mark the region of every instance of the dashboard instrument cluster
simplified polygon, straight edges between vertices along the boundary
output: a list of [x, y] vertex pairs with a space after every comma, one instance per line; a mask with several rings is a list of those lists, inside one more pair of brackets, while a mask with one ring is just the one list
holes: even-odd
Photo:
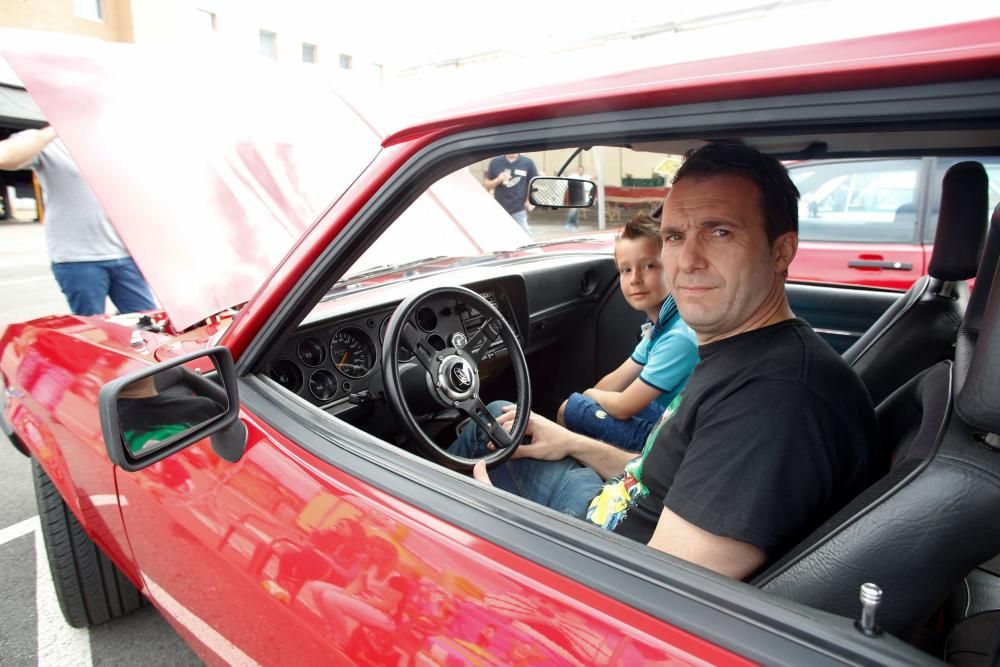
[[[360, 315], [351, 315], [311, 324], [285, 342], [268, 368], [268, 376], [281, 386], [318, 406], [326, 408], [344, 402], [365, 400], [382, 391], [381, 370], [382, 345], [394, 307]], [[483, 315], [473, 308], [460, 304], [457, 308], [436, 313], [430, 308], [423, 308], [415, 314], [418, 327], [431, 334], [429, 341], [440, 339], [440, 349], [451, 343], [452, 335], [461, 328], [468, 337], [476, 332], [484, 320]], [[511, 307], [503, 288], [498, 285], [475, 290], [491, 303], [509, 322], [513, 322]], [[483, 360], [490, 360], [503, 351], [503, 340], [493, 342]], [[399, 357], [400, 363], [415, 363], [411, 353], [401, 347]]]

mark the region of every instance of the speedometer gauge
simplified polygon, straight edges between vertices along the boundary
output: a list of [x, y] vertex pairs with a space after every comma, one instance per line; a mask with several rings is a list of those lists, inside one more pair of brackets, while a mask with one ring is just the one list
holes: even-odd
[[355, 327], [345, 327], [336, 333], [331, 342], [331, 359], [338, 371], [347, 377], [356, 379], [365, 376], [375, 366], [376, 354], [374, 345], [367, 333]]

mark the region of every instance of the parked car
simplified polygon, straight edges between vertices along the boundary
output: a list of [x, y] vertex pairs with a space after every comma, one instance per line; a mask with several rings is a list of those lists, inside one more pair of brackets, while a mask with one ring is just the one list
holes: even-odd
[[789, 173], [802, 194], [800, 205], [800, 247], [788, 274], [794, 279], [906, 289], [927, 272], [933, 246], [940, 206], [942, 180], [947, 168], [963, 160], [974, 159], [982, 163], [989, 177], [989, 211], [1000, 202], [1000, 158], [987, 156], [963, 157], [902, 157], [863, 159], [816, 160], [789, 165]]
[[[994, 290], [988, 252], [962, 329], [945, 345], [949, 358], [923, 370], [908, 351], [932, 339], [928, 320], [908, 327], [906, 339], [862, 346], [913, 376], [880, 408], [886, 476], [811, 536], [745, 582], [733, 580], [473, 481], [466, 466], [441, 454], [462, 419], [480, 419], [483, 403], [503, 397], [550, 416], [570, 391], [591, 385], [633, 348], [639, 317], [621, 298], [609, 239], [577, 237], [533, 244], [476, 184], [466, 168], [486, 157], [521, 150], [611, 146], [677, 155], [717, 138], [738, 138], [783, 160], [817, 159], [817, 146], [843, 160], [994, 155], [1000, 151], [1000, 18], [912, 32], [672, 65], [505, 95], [458, 107], [388, 133], [363, 102], [346, 103], [313, 69], [245, 68], [171, 53], [166, 59], [131, 46], [10, 32], [0, 35], [0, 49], [65, 141], [157, 295], [162, 311], [104, 317], [53, 316], [8, 326], [0, 337], [3, 427], [32, 464], [48, 557], [63, 613], [75, 627], [104, 622], [151, 601], [208, 664], [900, 664], [932, 663], [996, 638], [1000, 576], [980, 565], [1000, 551], [998, 467], [1000, 288]], [[786, 286], [793, 310], [832, 340], [855, 342], [889, 309], [911, 309], [911, 295], [876, 287], [791, 282]], [[459, 395], [443, 364], [467, 349], [477, 390]], [[933, 296], [956, 309], [964, 279], [948, 275]], [[956, 222], [957, 242], [978, 249], [982, 223]], [[149, 401], [170, 421], [150, 430]]]

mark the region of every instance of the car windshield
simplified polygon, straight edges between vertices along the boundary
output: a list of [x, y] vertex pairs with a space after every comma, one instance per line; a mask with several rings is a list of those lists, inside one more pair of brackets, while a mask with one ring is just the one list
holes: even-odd
[[[369, 277], [406, 269], [423, 273], [448, 266], [487, 260], [501, 253], [609, 234], [638, 212], [649, 212], [664, 200], [668, 180], [681, 161], [676, 156], [600, 145], [589, 150], [563, 149], [489, 158], [441, 178], [425, 192], [379, 237], [343, 276], [337, 286], [348, 285]], [[524, 211], [530, 177], [560, 174], [566, 178], [591, 180], [598, 184], [600, 193], [592, 207], [580, 209], [531, 207]], [[526, 215], [526, 226], [518, 219]]]

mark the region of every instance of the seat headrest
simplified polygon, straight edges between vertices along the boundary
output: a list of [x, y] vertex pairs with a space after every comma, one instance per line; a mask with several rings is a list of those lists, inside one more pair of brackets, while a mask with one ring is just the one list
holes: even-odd
[[980, 290], [980, 284], [990, 282], [989, 294], [982, 314], [981, 323], [966, 377], [956, 400], [956, 410], [965, 421], [974, 427], [995, 434], [1000, 434], [1000, 272], [995, 267], [992, 276], [981, 275], [977, 277], [976, 289]]
[[933, 277], [945, 281], [966, 280], [975, 276], [985, 235], [988, 210], [988, 176], [981, 163], [973, 161], [964, 161], [951, 166], [946, 172], [942, 182], [940, 210], [932, 255], [927, 272]]

